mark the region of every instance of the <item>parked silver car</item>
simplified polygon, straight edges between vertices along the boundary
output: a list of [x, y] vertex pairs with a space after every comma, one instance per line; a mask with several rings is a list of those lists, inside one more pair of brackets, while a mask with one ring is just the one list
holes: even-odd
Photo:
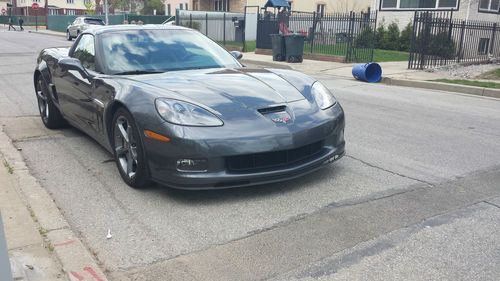
[[70, 41], [74, 38], [78, 37], [79, 34], [84, 31], [90, 27], [94, 25], [105, 25], [104, 21], [100, 19], [96, 18], [86, 17], [79, 17], [74, 20], [74, 22], [67, 27], [66, 36], [68, 41]]

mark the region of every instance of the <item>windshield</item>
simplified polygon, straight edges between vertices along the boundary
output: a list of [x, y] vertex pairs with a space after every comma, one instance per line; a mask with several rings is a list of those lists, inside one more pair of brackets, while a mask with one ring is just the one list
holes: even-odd
[[180, 70], [212, 68], [233, 68], [241, 66], [234, 57], [216, 43], [196, 31], [190, 30], [136, 30], [112, 32], [103, 34], [101, 38], [101, 45], [103, 49], [104, 64], [112, 74], [121, 74], [157, 72]]
[[84, 19], [84, 21], [86, 24], [95, 25], [105, 25], [103, 21], [99, 19]]

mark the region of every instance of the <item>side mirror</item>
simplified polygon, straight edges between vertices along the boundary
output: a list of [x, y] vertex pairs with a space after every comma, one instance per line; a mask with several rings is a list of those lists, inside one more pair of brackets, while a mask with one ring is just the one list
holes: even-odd
[[70, 57], [66, 57], [58, 60], [59, 65], [62, 69], [64, 71], [72, 70], [80, 72], [80, 73], [83, 77], [88, 78], [89, 76], [88, 72], [85, 69], [79, 60], [75, 58]]
[[232, 51], [230, 52], [232, 56], [238, 60], [239, 60], [243, 58], [243, 54], [241, 52], [237, 51]]

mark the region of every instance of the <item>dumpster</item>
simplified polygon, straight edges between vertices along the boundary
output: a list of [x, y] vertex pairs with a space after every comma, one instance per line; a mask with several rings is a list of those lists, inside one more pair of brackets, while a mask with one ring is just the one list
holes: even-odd
[[381, 79], [382, 74], [382, 70], [379, 64], [375, 63], [371, 62], [373, 63], [359, 64], [353, 65], [352, 74], [355, 79], [371, 83], [375, 83], [380, 81]]
[[300, 34], [286, 34], [288, 35], [284, 35], [285, 41], [286, 57], [286, 61], [290, 63], [302, 62], [303, 61], [303, 57], [304, 47], [305, 36]]
[[273, 57], [273, 61], [285, 61], [286, 59], [286, 52], [285, 45], [284, 36], [279, 34], [271, 34], [272, 49]]

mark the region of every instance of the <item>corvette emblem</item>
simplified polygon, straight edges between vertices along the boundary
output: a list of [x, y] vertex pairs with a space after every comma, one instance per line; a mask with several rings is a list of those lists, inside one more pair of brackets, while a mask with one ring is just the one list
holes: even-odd
[[286, 124], [290, 122], [291, 120], [292, 119], [288, 116], [284, 116], [282, 117], [276, 117], [271, 119], [273, 122], [278, 123], [282, 123]]

